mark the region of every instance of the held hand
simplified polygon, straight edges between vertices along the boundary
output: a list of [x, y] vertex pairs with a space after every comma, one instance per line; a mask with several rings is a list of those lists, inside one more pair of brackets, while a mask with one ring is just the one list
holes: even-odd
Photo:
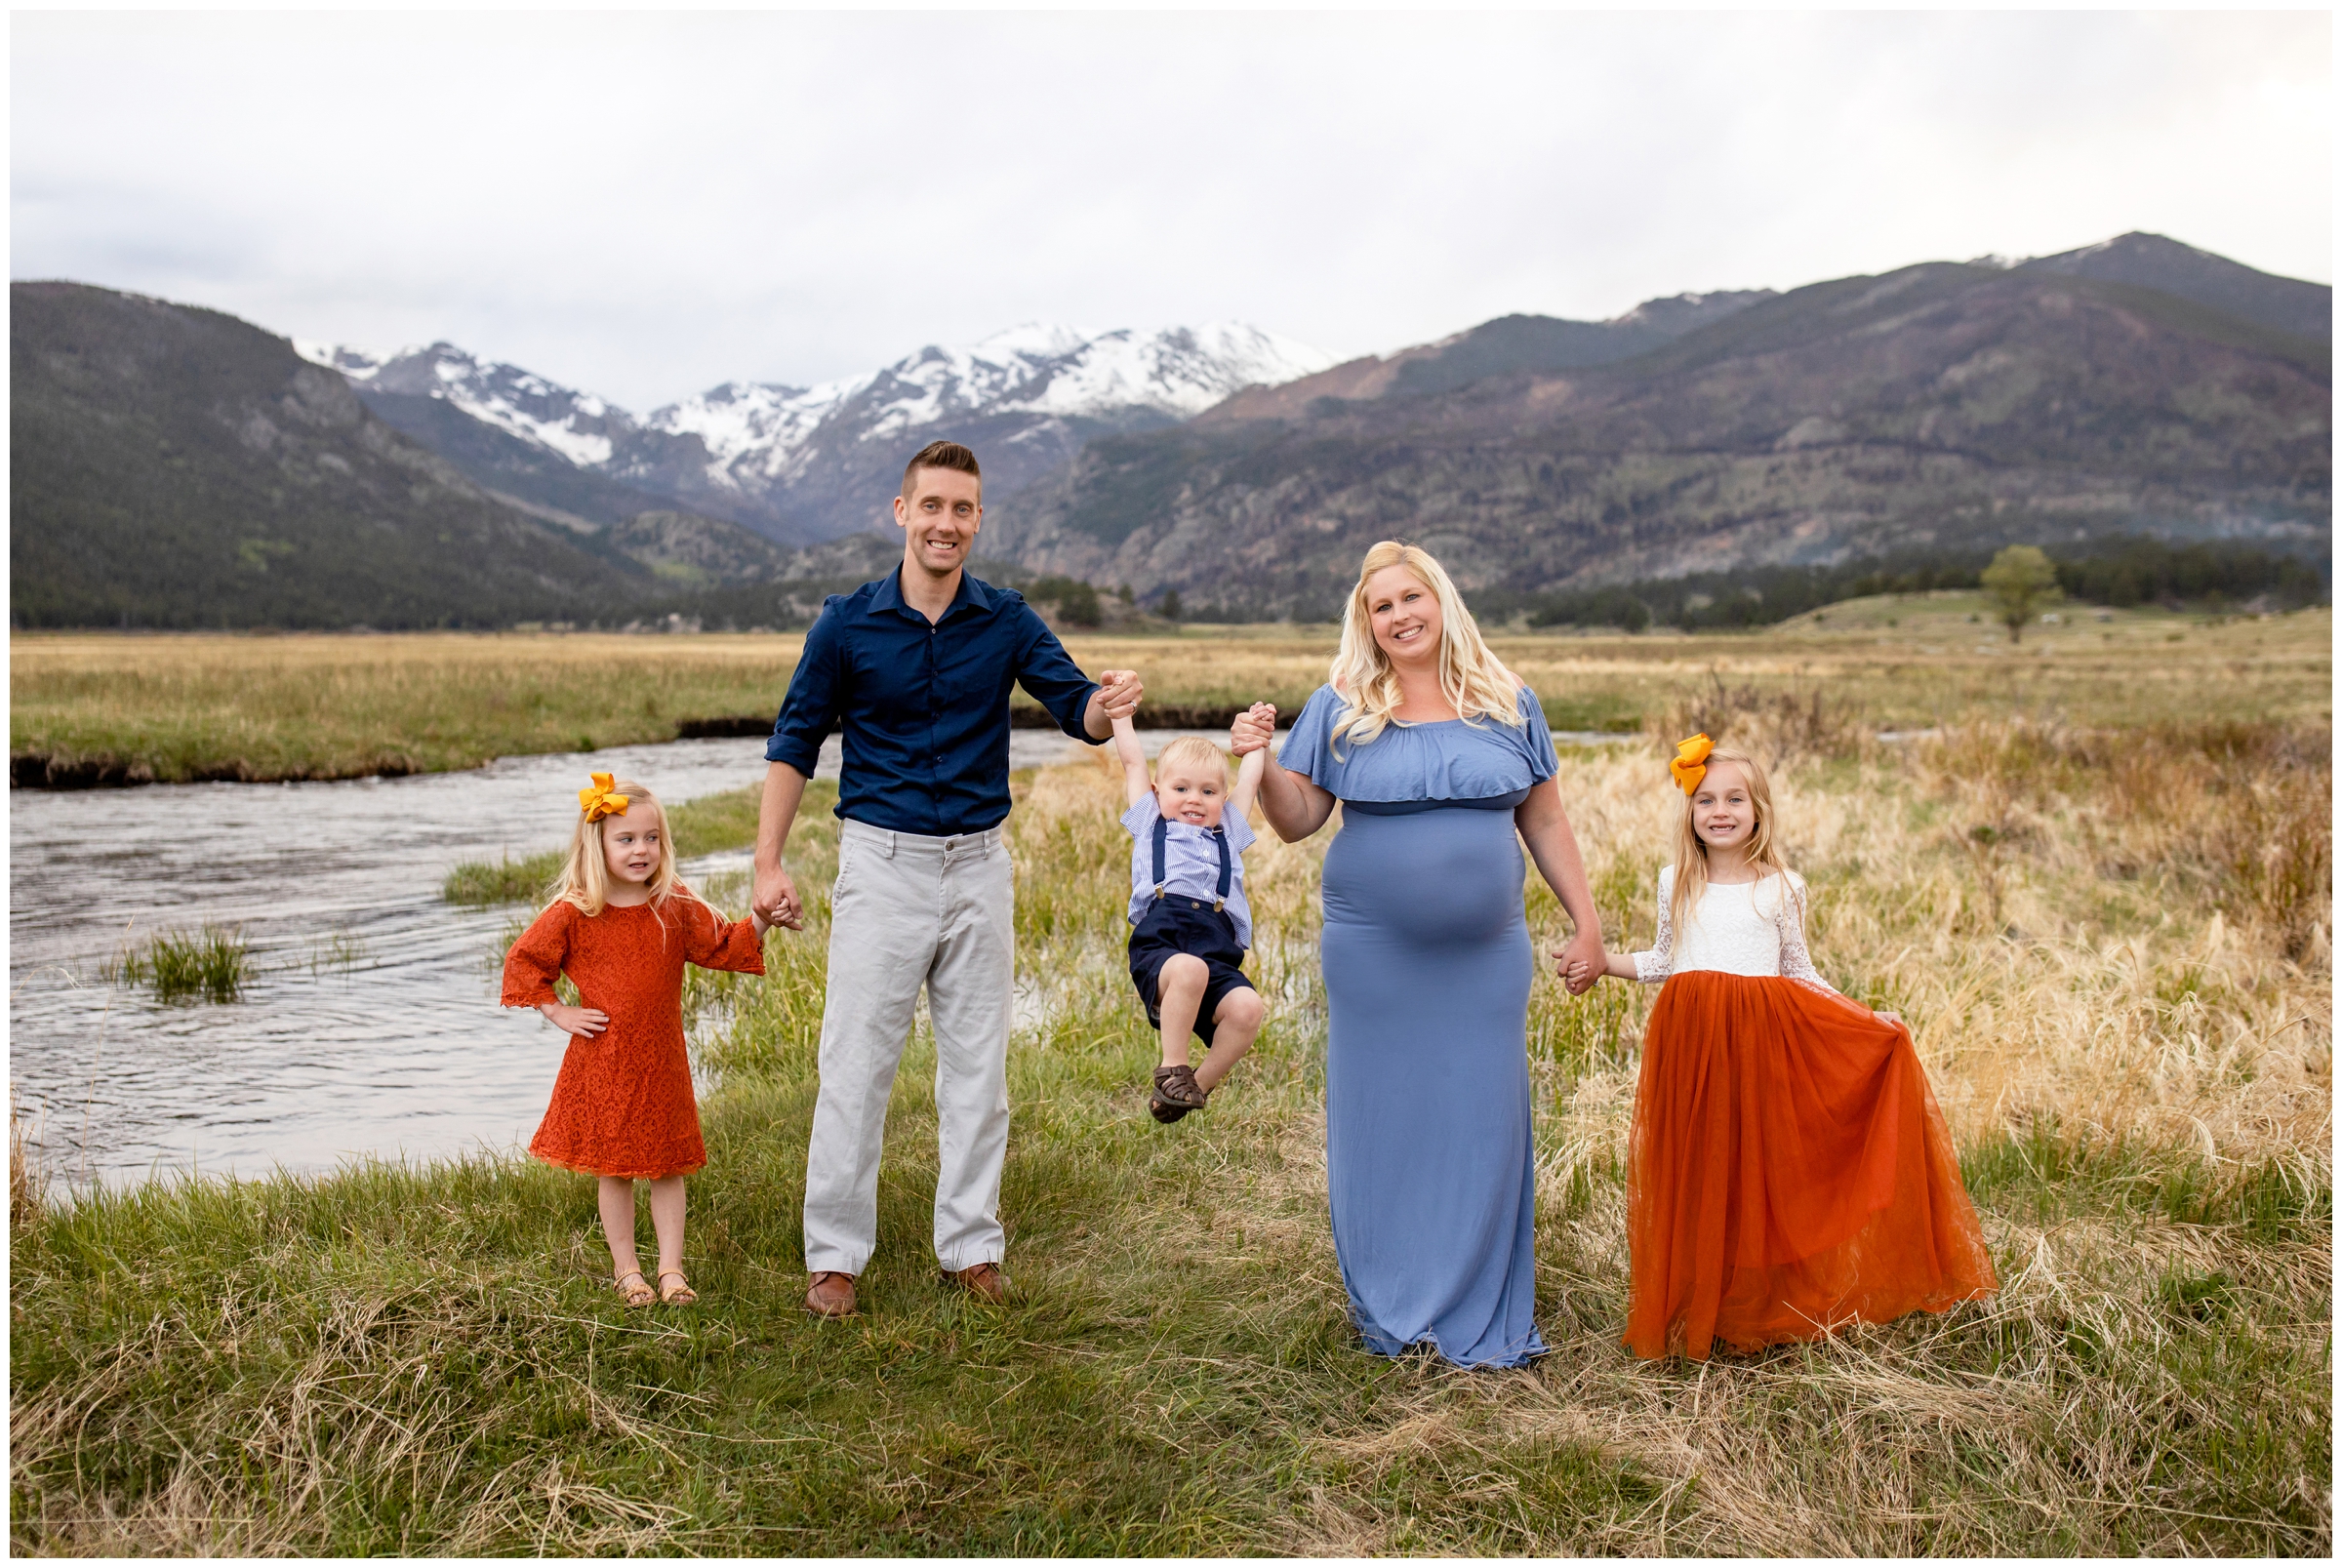
[[1890, 1025], [1899, 1025], [1904, 1022], [1899, 1013], [1891, 1010], [1874, 1010], [1874, 1015], [1879, 1022]]
[[595, 1009], [557, 1003], [543, 1004], [539, 1010], [545, 1017], [567, 1034], [589, 1037], [604, 1031], [608, 1023], [607, 1014]]
[[1096, 699], [1103, 716], [1109, 721], [1127, 718], [1134, 714], [1144, 695], [1143, 681], [1137, 672], [1132, 670], [1109, 670], [1102, 672], [1101, 686]]
[[1555, 954], [1556, 972], [1571, 996], [1584, 995], [1607, 973], [1606, 955], [1597, 935], [1581, 930]]
[[768, 925], [778, 925], [792, 930], [802, 930], [804, 913], [791, 878], [783, 865], [768, 868], [758, 867], [755, 873], [751, 904], [754, 913]]
[[1247, 711], [1237, 715], [1231, 726], [1231, 748], [1238, 757], [1266, 748], [1272, 743], [1277, 710], [1272, 704], [1254, 704]]

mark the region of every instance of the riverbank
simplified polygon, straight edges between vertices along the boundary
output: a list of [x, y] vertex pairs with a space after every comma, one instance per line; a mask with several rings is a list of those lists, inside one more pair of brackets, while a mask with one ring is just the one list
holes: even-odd
[[[1625, 1355], [1621, 1166], [1645, 993], [1614, 982], [1575, 1003], [1541, 975], [1531, 1006], [1541, 1322], [1556, 1352], [1529, 1370], [1477, 1376], [1354, 1350], [1325, 1224], [1313, 895], [1323, 844], [1263, 844], [1249, 859], [1270, 1028], [1208, 1110], [1162, 1129], [1143, 1109], [1153, 1051], [1120, 967], [1127, 853], [1114, 780], [1088, 766], [1020, 776], [1011, 828], [1024, 1002], [1010, 1059], [1014, 1130], [1003, 1201], [1018, 1304], [987, 1312], [937, 1287], [926, 1246], [935, 1154], [931, 1045], [914, 1038], [898, 1081], [863, 1317], [818, 1324], [800, 1313], [799, 1202], [819, 1019], [832, 820], [809, 813], [791, 851], [812, 929], [772, 939], [768, 980], [697, 979], [692, 1003], [730, 1009], [707, 1053], [710, 1167], [691, 1187], [696, 1308], [627, 1313], [606, 1288], [589, 1179], [514, 1162], [356, 1169], [327, 1180], [153, 1185], [24, 1218], [13, 1226], [12, 1544], [19, 1552], [1058, 1552], [2324, 1553], [2330, 1549], [2331, 976], [2325, 728], [2207, 724], [2111, 735], [2026, 723], [1978, 723], [1894, 752], [1770, 706], [1725, 711], [1729, 731], [1789, 758], [1775, 784], [1793, 854], [1815, 887], [1814, 952], [1835, 983], [1909, 1016], [1958, 1142], [2004, 1286], [1996, 1303], [1698, 1369]], [[1613, 946], [1648, 942], [1654, 875], [1677, 802], [1650, 755], [1565, 753], [1562, 782]], [[1529, 905], [1541, 948], [1561, 923], [1542, 890]]]
[[[17, 634], [11, 636], [11, 780], [19, 787], [56, 787], [213, 780], [259, 782], [389, 776], [475, 767], [492, 758], [767, 731], [802, 646], [799, 635], [333, 634], [239, 635]], [[1634, 732], [1716, 681], [1774, 697], [1825, 691], [1831, 704], [1891, 729], [1921, 730], [1972, 716], [2047, 711], [2089, 724], [2136, 724], [2222, 711], [2241, 719], [2289, 722], [2323, 717], [2330, 707], [2331, 611], [2226, 622], [2133, 610], [2039, 628], [2014, 649], [1958, 595], [1915, 595], [1900, 601], [1860, 601], [1756, 635], [1498, 636], [1499, 655], [1539, 692], [1554, 729]], [[1183, 627], [1176, 637], [1067, 639], [1084, 668], [1138, 667], [1147, 678], [1152, 719], [1181, 728], [1263, 700], [1294, 712], [1322, 680], [1337, 637], [1333, 627]], [[1021, 690], [1014, 704], [1040, 718]]]

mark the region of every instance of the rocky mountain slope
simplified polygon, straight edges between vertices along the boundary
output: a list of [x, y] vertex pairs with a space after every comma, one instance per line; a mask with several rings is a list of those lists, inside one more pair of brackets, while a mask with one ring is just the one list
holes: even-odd
[[1323, 369], [1328, 357], [1297, 342], [1240, 324], [1094, 335], [1047, 325], [1013, 329], [966, 348], [929, 347], [868, 375], [812, 387], [734, 382], [639, 418], [600, 398], [440, 343], [384, 357], [339, 344], [302, 342], [304, 356], [344, 374], [372, 408], [491, 489], [600, 523], [673, 506], [738, 521], [779, 542], [803, 544], [886, 525], [904, 461], [928, 439], [963, 439], [985, 455], [989, 493], [1008, 494], [1067, 462], [1091, 436], [1158, 427], [1189, 418], [1249, 385], [1283, 381]]
[[2267, 273], [2163, 236], [2134, 231], [2092, 246], [2018, 263], [2020, 268], [2151, 288], [2293, 335], [2330, 343], [2332, 333], [2332, 290], [2327, 286]]
[[13, 624], [183, 626], [484, 625], [574, 616], [640, 595], [652, 580], [638, 563], [505, 504], [370, 413], [343, 379], [303, 361], [287, 342], [224, 314], [65, 282], [11, 284], [11, 605]]
[[1323, 399], [1353, 401], [1374, 397], [1422, 395], [1450, 390], [1492, 376], [1527, 371], [1560, 371], [1611, 363], [1658, 348], [1690, 331], [1775, 296], [1772, 290], [1682, 295], [1649, 301], [1612, 321], [1593, 322], [1526, 315], [1501, 317], [1429, 344], [1405, 348], [1385, 356], [1364, 356], [1282, 384], [1247, 388], [1197, 417], [1209, 422], [1305, 416]]
[[1395, 376], [1353, 396], [1239, 398], [1175, 429], [1096, 439], [1066, 469], [991, 509], [987, 548], [1032, 570], [1135, 585], [1144, 600], [1177, 587], [1185, 603], [1251, 613], [1324, 613], [1340, 601], [1364, 546], [1381, 537], [1411, 537], [1438, 552], [1465, 584], [1537, 590], [1758, 563], [1828, 562], [1891, 551], [2127, 531], [2195, 536], [2330, 538], [2330, 348], [2161, 289], [2090, 278], [2088, 257], [2039, 266], [1932, 263], [1812, 286], [1742, 305], [1649, 353], [1576, 369], [1530, 366], [1414, 395]]

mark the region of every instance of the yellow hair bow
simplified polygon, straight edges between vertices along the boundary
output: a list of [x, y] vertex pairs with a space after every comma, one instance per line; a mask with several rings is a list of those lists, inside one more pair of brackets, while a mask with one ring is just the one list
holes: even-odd
[[1670, 764], [1671, 773], [1687, 797], [1695, 792], [1705, 776], [1707, 760], [1715, 748], [1711, 738], [1703, 733], [1678, 743], [1677, 755]]
[[590, 775], [593, 784], [578, 792], [581, 805], [588, 824], [609, 815], [623, 815], [627, 811], [629, 796], [613, 791], [614, 777], [611, 773], [597, 772]]

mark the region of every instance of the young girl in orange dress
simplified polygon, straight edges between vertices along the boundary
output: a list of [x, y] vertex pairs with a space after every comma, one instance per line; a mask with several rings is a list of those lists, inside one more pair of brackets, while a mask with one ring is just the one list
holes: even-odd
[[[599, 1210], [619, 1291], [629, 1307], [697, 1300], [682, 1269], [686, 1174], [704, 1167], [707, 1158], [694, 1099], [680, 1003], [684, 964], [763, 975], [762, 920], [727, 922], [679, 879], [663, 807], [643, 785], [599, 772], [580, 794], [581, 810], [568, 858], [546, 907], [510, 949], [504, 972], [503, 1005], [534, 1007], [571, 1037], [545, 1119], [529, 1146], [534, 1157], [599, 1177]], [[650, 1205], [659, 1252], [656, 1289], [643, 1277], [635, 1251], [635, 1180], [650, 1180]], [[565, 972], [577, 986], [581, 1005], [562, 1004], [553, 984]]]
[[1630, 1143], [1629, 1218], [1632, 1273], [1626, 1344], [1639, 1356], [1708, 1358], [1716, 1340], [1737, 1350], [1821, 1336], [1851, 1321], [1883, 1322], [1917, 1309], [1939, 1311], [1997, 1290], [1995, 1273], [1940, 1111], [1904, 1024], [1842, 997], [1815, 971], [1803, 938], [1806, 885], [1782, 860], [1765, 772], [1746, 753], [1715, 749], [1704, 734], [1681, 744], [1672, 770], [1686, 798], [1673, 864], [1659, 876], [1657, 940], [1651, 951], [1604, 957], [1604, 974], [1663, 985], [1648, 1021]]

